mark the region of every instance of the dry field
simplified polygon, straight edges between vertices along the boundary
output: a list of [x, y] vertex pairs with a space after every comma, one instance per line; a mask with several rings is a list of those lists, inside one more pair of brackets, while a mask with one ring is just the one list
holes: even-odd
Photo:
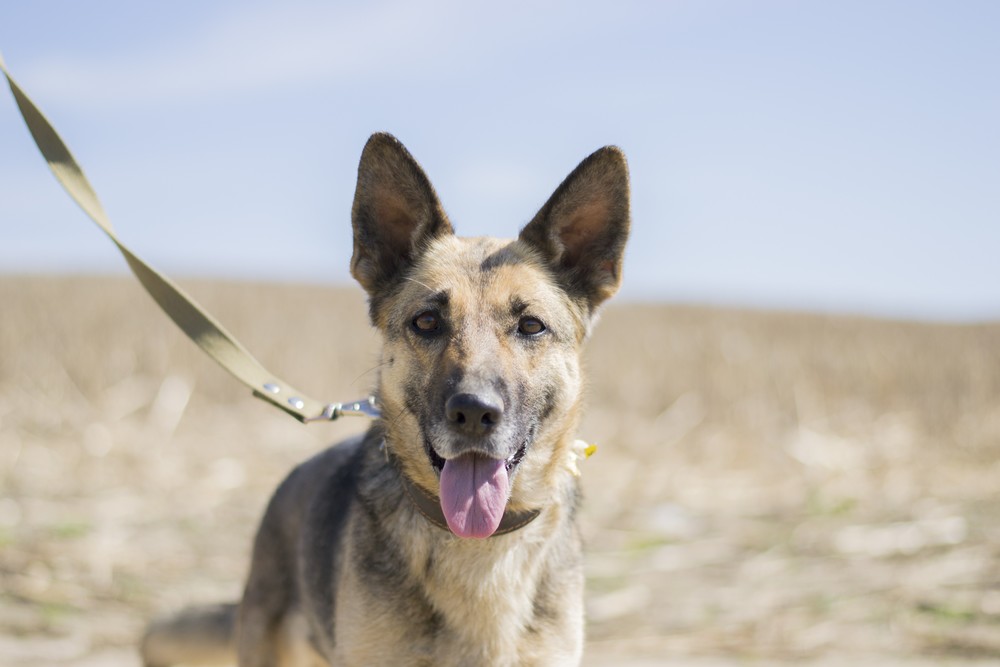
[[[687, 307], [620, 305], [607, 309], [587, 353], [591, 384], [582, 436], [599, 444], [598, 454], [582, 466], [588, 501], [582, 514], [587, 541], [589, 644], [586, 665], [1000, 665], [1000, 324], [957, 326]], [[304, 426], [253, 399], [182, 337], [130, 279], [0, 278], [0, 666], [137, 666], [132, 647], [147, 617], [189, 603], [237, 598], [252, 532], [272, 488], [292, 465], [333, 440], [365, 427], [361, 420]], [[196, 283], [190, 289], [268, 366], [320, 399], [341, 400], [363, 396], [371, 382], [378, 341], [367, 325], [360, 290]]]

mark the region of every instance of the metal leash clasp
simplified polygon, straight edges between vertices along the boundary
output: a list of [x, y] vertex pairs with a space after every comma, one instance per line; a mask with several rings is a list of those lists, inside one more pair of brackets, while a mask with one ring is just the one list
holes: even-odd
[[319, 416], [305, 418], [303, 421], [307, 423], [315, 421], [332, 421], [344, 416], [357, 416], [366, 417], [374, 419], [381, 417], [381, 412], [376, 403], [374, 396], [370, 396], [364, 399], [358, 401], [339, 403], [333, 403], [326, 405]]

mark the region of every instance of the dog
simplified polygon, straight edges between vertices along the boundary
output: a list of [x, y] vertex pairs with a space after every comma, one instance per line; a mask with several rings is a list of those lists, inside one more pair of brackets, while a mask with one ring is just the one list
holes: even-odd
[[336, 445], [297, 467], [275, 491], [258, 531], [244, 596], [241, 603], [193, 609], [151, 625], [141, 645], [146, 667], [222, 658], [232, 650], [243, 667], [291, 664], [353, 666], [577, 666], [582, 656], [584, 635], [582, 551], [575, 519], [580, 498], [573, 451], [582, 398], [581, 352], [601, 305], [619, 289], [630, 218], [628, 170], [624, 154], [616, 147], [601, 148], [580, 163], [514, 240], [457, 237], [426, 174], [402, 144], [389, 134], [374, 134], [363, 149], [352, 211], [353, 244], [351, 273], [368, 294], [370, 320], [384, 338], [375, 395], [383, 413], [363, 435]]

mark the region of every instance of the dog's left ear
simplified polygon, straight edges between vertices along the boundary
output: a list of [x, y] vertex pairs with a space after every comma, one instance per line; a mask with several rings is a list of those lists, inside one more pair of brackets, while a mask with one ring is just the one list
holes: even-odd
[[539, 251], [548, 262], [565, 288], [572, 296], [584, 299], [591, 311], [617, 291], [621, 282], [623, 253], [630, 226], [629, 181], [627, 164], [623, 151], [610, 146], [598, 150], [587, 158], [567, 177], [537, 214], [522, 230], [519, 238]]
[[352, 213], [354, 240], [351, 273], [372, 297], [376, 297], [401, 277], [434, 238], [453, 233], [453, 229], [427, 176], [405, 147], [392, 134], [378, 133], [371, 136], [362, 152]]

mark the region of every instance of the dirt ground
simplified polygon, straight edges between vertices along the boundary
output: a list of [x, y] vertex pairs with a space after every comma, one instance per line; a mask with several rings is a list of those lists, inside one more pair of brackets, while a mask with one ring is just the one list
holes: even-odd
[[[588, 350], [590, 390], [581, 436], [600, 445], [596, 455], [584, 463], [588, 634], [586, 665], [729, 667], [740, 665], [877, 665], [890, 667], [1000, 665], [1000, 324], [958, 326], [690, 307], [619, 305], [607, 309]], [[0, 278], [0, 666], [138, 666], [133, 646], [147, 618], [187, 604], [237, 599], [246, 569], [249, 542], [269, 493], [292, 465], [329, 443], [366, 427], [361, 420], [303, 426], [257, 401], [192, 347], [128, 278]], [[190, 290], [270, 368], [317, 397], [340, 400], [364, 396], [372, 381], [378, 338], [367, 325], [361, 291], [266, 285], [193, 283]]]

